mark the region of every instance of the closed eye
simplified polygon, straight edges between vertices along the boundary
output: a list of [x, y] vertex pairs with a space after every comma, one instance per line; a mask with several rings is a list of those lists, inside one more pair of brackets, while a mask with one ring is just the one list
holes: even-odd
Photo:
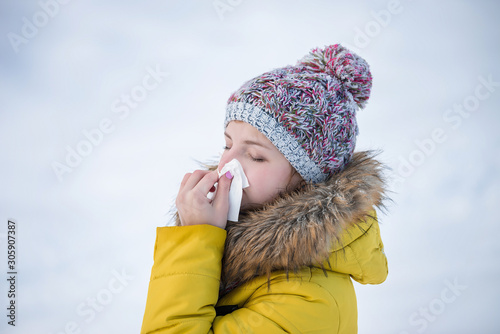
[[251, 157], [253, 161], [258, 162], [264, 162], [265, 160], [266, 159], [260, 158]]

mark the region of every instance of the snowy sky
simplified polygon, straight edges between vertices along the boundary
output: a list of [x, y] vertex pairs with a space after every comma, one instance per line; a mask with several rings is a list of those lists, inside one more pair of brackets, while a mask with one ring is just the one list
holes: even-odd
[[[244, 81], [271, 69], [294, 63], [313, 48], [341, 42], [369, 62], [374, 78], [372, 96], [365, 110], [359, 112], [358, 150], [381, 149], [380, 159], [392, 168], [390, 183], [393, 200], [387, 214], [381, 216], [382, 232], [390, 267], [389, 279], [380, 286], [357, 285], [360, 333], [498, 333], [500, 325], [496, 312], [500, 309], [499, 223], [496, 212], [500, 198], [500, 137], [498, 133], [500, 98], [500, 41], [499, 4], [495, 1], [272, 1], [104, 1], [52, 0], [30, 1], [1, 0], [0, 9], [0, 239], [2, 312], [0, 326], [1, 333], [62, 333], [77, 329], [84, 333], [138, 333], [141, 326], [153, 254], [155, 228], [169, 223], [169, 212], [183, 175], [197, 167], [197, 162], [217, 158], [223, 144], [222, 125], [226, 100]], [[17, 221], [17, 327], [7, 326], [7, 219]]]

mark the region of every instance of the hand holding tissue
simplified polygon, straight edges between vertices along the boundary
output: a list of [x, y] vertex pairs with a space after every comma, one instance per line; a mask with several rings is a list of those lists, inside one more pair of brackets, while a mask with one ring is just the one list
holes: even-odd
[[[237, 222], [240, 210], [242, 197], [242, 190], [248, 187], [249, 183], [241, 165], [237, 159], [233, 159], [225, 165], [223, 167], [218, 173], [220, 177], [229, 171], [233, 177], [230, 188], [229, 195], [229, 203], [228, 220], [230, 221]], [[216, 194], [214, 193], [209, 193], [207, 197], [211, 198]]]

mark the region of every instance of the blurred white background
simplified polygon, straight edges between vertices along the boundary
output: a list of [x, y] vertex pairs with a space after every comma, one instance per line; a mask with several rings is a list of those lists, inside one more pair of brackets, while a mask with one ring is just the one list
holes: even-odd
[[[0, 219], [1, 295], [0, 332], [5, 333], [138, 333], [141, 326], [151, 268], [156, 227], [169, 223], [169, 213], [183, 175], [197, 167], [197, 162], [217, 158], [223, 144], [222, 125], [226, 100], [243, 82], [273, 68], [293, 64], [313, 48], [341, 42], [369, 62], [374, 78], [372, 96], [365, 110], [359, 112], [358, 150], [381, 149], [380, 159], [393, 168], [390, 181], [393, 200], [386, 215], [381, 215], [382, 232], [390, 267], [389, 279], [379, 287], [355, 285], [359, 297], [359, 333], [498, 333], [500, 304], [499, 227], [496, 211], [500, 198], [499, 114], [500, 100], [500, 24], [498, 20], [500, 5], [495, 1], [275, 1], [230, 0], [204, 1], [156, 1], [2, 0], [0, 7]], [[17, 221], [17, 315], [15, 328], [7, 324], [7, 219]]]

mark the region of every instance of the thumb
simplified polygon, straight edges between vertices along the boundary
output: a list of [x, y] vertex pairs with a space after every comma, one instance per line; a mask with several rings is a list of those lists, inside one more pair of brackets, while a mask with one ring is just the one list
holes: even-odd
[[215, 207], [217, 211], [220, 210], [224, 211], [226, 215], [229, 209], [229, 192], [231, 183], [233, 177], [230, 172], [225, 173], [219, 180], [218, 185], [218, 189], [213, 202]]

